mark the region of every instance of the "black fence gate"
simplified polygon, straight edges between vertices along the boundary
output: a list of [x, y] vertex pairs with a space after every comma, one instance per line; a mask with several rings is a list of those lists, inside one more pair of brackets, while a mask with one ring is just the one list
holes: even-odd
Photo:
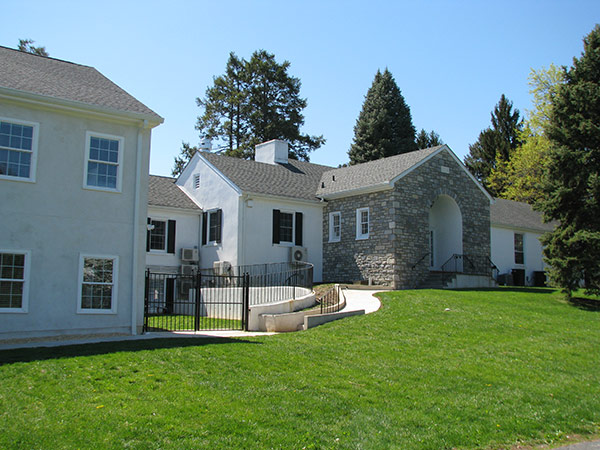
[[189, 331], [212, 330], [248, 330], [249, 295], [249, 274], [231, 275], [198, 274], [190, 275], [151, 273], [148, 269], [146, 273], [144, 323], [144, 331]]

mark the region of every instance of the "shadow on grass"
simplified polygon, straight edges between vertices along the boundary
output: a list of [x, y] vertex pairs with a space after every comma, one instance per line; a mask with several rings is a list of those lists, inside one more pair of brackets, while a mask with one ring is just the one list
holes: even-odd
[[599, 312], [600, 310], [600, 300], [598, 300], [587, 298], [577, 297], [573, 297], [568, 299], [569, 303], [574, 306], [578, 308], [586, 311], [590, 311]]
[[222, 344], [260, 344], [260, 343], [237, 338], [198, 337], [196, 338], [165, 338], [134, 340], [130, 340], [49, 347], [24, 348], [5, 350], [0, 350], [0, 366], [7, 364], [19, 362], [29, 362], [83, 356], [90, 356], [121, 352], [133, 352], [151, 350]]
[[490, 288], [471, 288], [451, 289], [457, 291], [475, 291], [498, 292], [509, 292], [528, 293], [547, 294], [551, 294], [557, 292], [557, 289], [553, 288], [534, 287], [500, 286], [502, 287]]

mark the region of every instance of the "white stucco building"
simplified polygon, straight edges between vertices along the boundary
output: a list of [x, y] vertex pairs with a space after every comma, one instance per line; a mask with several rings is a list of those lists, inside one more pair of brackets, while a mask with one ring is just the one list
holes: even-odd
[[224, 261], [236, 266], [290, 261], [294, 258], [312, 263], [314, 267], [314, 281], [322, 281], [322, 245], [323, 203], [316, 196], [317, 187], [322, 175], [329, 167], [288, 159], [288, 147], [286, 142], [275, 140], [257, 146], [255, 162], [204, 152], [196, 153], [175, 183], [203, 210], [203, 217], [199, 243], [199, 264], [201, 268], [212, 268], [215, 262]]
[[163, 122], [162, 118], [102, 75], [94, 68], [0, 47], [0, 339], [72, 334], [138, 333], [142, 326], [148, 173], [151, 129]]
[[512, 274], [513, 284], [524, 285], [536, 285], [536, 272], [543, 272], [546, 266], [543, 260], [543, 247], [540, 241], [541, 235], [554, 229], [555, 224], [542, 222], [542, 213], [533, 210], [531, 206], [525, 203], [496, 198], [490, 209], [491, 221], [491, 259], [498, 268], [499, 274]]

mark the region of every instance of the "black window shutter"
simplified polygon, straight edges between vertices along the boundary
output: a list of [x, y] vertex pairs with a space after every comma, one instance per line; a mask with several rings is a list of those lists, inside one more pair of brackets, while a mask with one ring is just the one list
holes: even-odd
[[295, 245], [300, 246], [304, 245], [303, 244], [303, 214], [300, 212], [296, 212], [295, 217], [296, 218], [295, 222]]
[[273, 209], [273, 225], [272, 240], [273, 244], [279, 244], [280, 242], [280, 210]]
[[[149, 252], [150, 250], [150, 231], [147, 226], [147, 234], [146, 247], [146, 251]], [[147, 219], [147, 225], [151, 225], [152, 220], [149, 216]]]
[[175, 253], [175, 248], [176, 226], [176, 221], [174, 220], [168, 220], [168, 231], [167, 248], [167, 252], [173, 254]]
[[206, 245], [207, 243], [207, 228], [208, 214], [209, 213], [205, 212], [202, 215], [202, 245]]
[[221, 243], [222, 239], [222, 210], [220, 209], [218, 210], [217, 211], [217, 217], [218, 229], [216, 241], [217, 243]]

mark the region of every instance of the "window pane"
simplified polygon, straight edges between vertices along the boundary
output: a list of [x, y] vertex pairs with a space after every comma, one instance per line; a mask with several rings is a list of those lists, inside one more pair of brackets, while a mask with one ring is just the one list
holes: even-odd
[[289, 213], [280, 213], [280, 242], [293, 242], [293, 214]]
[[154, 225], [154, 229], [150, 231], [150, 249], [155, 250], [166, 250], [165, 242], [166, 243], [166, 221], [157, 221], [153, 220], [150, 224]]

